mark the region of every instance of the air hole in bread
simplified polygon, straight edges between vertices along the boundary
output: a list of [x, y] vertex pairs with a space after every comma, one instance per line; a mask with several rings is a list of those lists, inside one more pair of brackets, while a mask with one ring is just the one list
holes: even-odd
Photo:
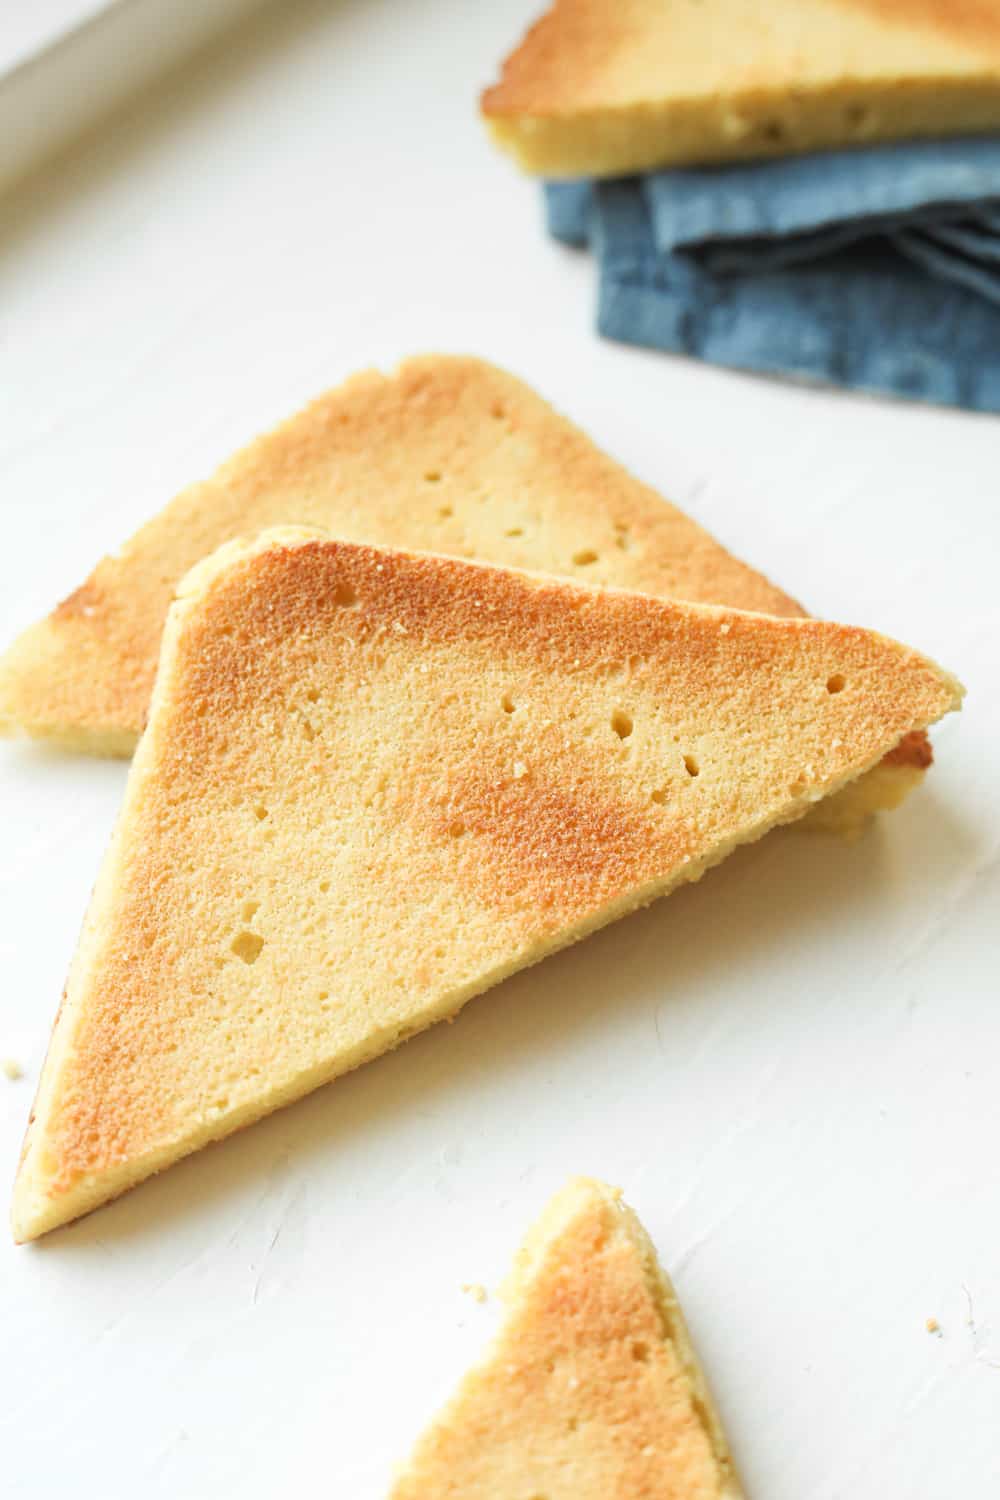
[[308, 719], [302, 721], [303, 732], [306, 739], [311, 742], [315, 739], [315, 729]]
[[449, 826], [448, 833], [453, 838], [460, 838], [465, 834], [466, 830], [464, 823], [460, 820], [454, 820]]
[[430, 483], [437, 483], [441, 481], [442, 477], [441, 471], [435, 469], [431, 469], [425, 472], [424, 477], [425, 482]]
[[505, 535], [509, 538], [516, 538], [524, 536], [524, 529], [518, 526], [507, 529]]
[[320, 699], [320, 691], [316, 688], [310, 688], [306, 695], [308, 702], [315, 703]]
[[632, 716], [620, 709], [614, 711], [611, 717], [611, 726], [615, 733], [620, 739], [625, 740], [632, 734], [634, 726]]
[[648, 1361], [649, 1355], [649, 1348], [648, 1344], [642, 1341], [637, 1341], [633, 1343], [631, 1352], [633, 1361], [644, 1363]]
[[269, 817], [269, 809], [265, 806], [261, 804], [257, 804], [254, 808], [254, 813], [258, 821], [263, 821]]
[[826, 685], [826, 689], [829, 694], [836, 694], [842, 691], [846, 684], [846, 680], [843, 674], [835, 673], [828, 678]]
[[491, 408], [490, 416], [497, 421], [503, 421], [506, 415], [505, 409], [501, 403], [495, 402]]
[[683, 758], [685, 769], [690, 777], [697, 777], [700, 773], [700, 767], [695, 757], [690, 754], [685, 754]]
[[504, 693], [501, 699], [501, 704], [503, 711], [507, 714], [512, 714], [515, 710], [515, 704], [513, 699], [509, 693]]
[[572, 560], [575, 566], [588, 566], [598, 561], [598, 553], [592, 549], [586, 548], [577, 551], [573, 556]]
[[247, 901], [243, 903], [241, 914], [242, 921], [246, 923], [251, 922], [259, 909], [260, 903], [255, 901]]
[[333, 596], [335, 604], [347, 608], [354, 606], [357, 602], [357, 593], [349, 583], [341, 581], [337, 586]]
[[251, 931], [244, 929], [234, 938], [231, 948], [232, 953], [248, 965], [253, 965], [257, 960], [264, 945], [264, 939]]
[[663, 805], [667, 802], [667, 793], [665, 789], [661, 788], [656, 788], [651, 794], [651, 799], [654, 804]]
[[439, 519], [444, 520], [452, 518], [454, 514], [453, 506], [445, 505], [440, 507], [437, 514]]
[[567, 1422], [567, 1431], [572, 1432], [577, 1432], [579, 1425], [579, 1419], [573, 1415]]
[[323, 894], [329, 893], [330, 888], [330, 884], [329, 880], [324, 880], [319, 883], [319, 891]]

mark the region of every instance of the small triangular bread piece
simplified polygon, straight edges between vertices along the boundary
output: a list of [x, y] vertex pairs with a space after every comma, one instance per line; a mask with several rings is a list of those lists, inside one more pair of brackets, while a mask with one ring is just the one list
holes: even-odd
[[481, 1364], [468, 1373], [454, 1396], [420, 1440], [392, 1490], [391, 1500], [634, 1500], [737, 1500], [742, 1495], [723, 1428], [693, 1347], [676, 1294], [637, 1216], [622, 1201], [620, 1191], [581, 1177], [556, 1194], [526, 1238], [504, 1292], [508, 1316]]
[[[223, 543], [286, 524], [319, 527], [347, 540], [448, 554], [663, 596], [781, 615], [803, 615], [797, 603], [727, 551], [684, 513], [635, 479], [521, 381], [477, 358], [432, 355], [407, 359], [391, 377], [366, 371], [326, 394], [230, 459], [211, 479], [180, 494], [46, 618], [26, 630], [0, 661], [0, 733], [25, 732], [80, 751], [131, 755], [148, 709], [166, 614], [174, 590], [185, 572]], [[852, 832], [875, 809], [895, 807], [920, 780], [932, 757], [925, 735], [906, 738], [883, 764], [812, 814], [840, 832]]]
[[496, 140], [529, 172], [555, 177], [619, 175], [667, 166], [780, 155], [881, 141], [990, 130], [1000, 125], [1000, 7], [988, 0], [687, 0], [557, 0], [504, 63], [500, 82], [483, 94], [482, 109]]
[[42, 1077], [15, 1193], [15, 1234], [28, 1239], [89, 1209], [164, 1166], [390, 1048], [512, 973], [671, 889], [866, 770], [904, 735], [958, 706], [960, 687], [926, 658], [866, 630], [656, 600], [433, 556], [384, 551], [289, 530], [226, 546], [190, 573], [169, 616], [149, 720], [131, 769], [122, 813], [95, 891]]

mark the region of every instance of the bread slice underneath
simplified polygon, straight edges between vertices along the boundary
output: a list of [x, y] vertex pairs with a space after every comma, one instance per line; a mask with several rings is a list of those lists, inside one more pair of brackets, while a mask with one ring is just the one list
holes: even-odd
[[497, 142], [528, 171], [557, 178], [618, 175], [661, 167], [780, 155], [898, 139], [991, 130], [1000, 125], [1000, 7], [989, 0], [684, 0], [557, 0], [504, 63], [500, 82], [483, 93], [482, 111]]
[[438, 557], [385, 551], [288, 530], [224, 548], [189, 575], [169, 616], [149, 721], [130, 771], [123, 809], [91, 904], [42, 1077], [15, 1192], [15, 1235], [28, 1239], [82, 1213], [171, 1162], [388, 1049], [515, 971], [668, 891], [872, 767], [904, 735], [958, 706], [959, 685], [920, 654], [861, 629], [662, 601]]
[[420, 1441], [392, 1490], [391, 1500], [610, 1500], [738, 1500], [741, 1495], [727, 1441], [689, 1336], [677, 1297], [640, 1222], [616, 1190], [592, 1179], [576, 1178], [557, 1194], [526, 1238], [504, 1292], [509, 1313], [494, 1343]]
[[[685, 514], [629, 475], [524, 384], [489, 364], [471, 358], [428, 356], [407, 360], [392, 377], [368, 371], [322, 397], [231, 459], [208, 481], [183, 492], [46, 618], [26, 631], [0, 662], [0, 732], [24, 731], [84, 752], [131, 755], [148, 708], [167, 608], [182, 574], [221, 544], [281, 524], [318, 526], [348, 540], [438, 552], [659, 595], [783, 615], [803, 614], [794, 600], [730, 554]], [[918, 736], [897, 747], [894, 761], [869, 784], [848, 789], [823, 817], [848, 833], [876, 806], [893, 807], [922, 776], [931, 754], [925, 736]]]

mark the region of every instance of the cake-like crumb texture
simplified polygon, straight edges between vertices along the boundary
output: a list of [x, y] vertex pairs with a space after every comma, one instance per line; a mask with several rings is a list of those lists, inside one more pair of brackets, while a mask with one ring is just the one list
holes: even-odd
[[759, 0], [557, 0], [503, 64], [500, 81], [482, 94], [482, 110], [495, 137], [530, 172], [556, 177], [619, 175], [659, 167], [781, 155], [883, 141], [995, 129], [1000, 123], [1000, 7], [992, 0]]
[[692, 1345], [676, 1294], [643, 1228], [618, 1191], [591, 1179], [577, 1178], [555, 1196], [525, 1241], [506, 1289], [508, 1315], [494, 1343], [420, 1441], [390, 1494], [393, 1500], [610, 1500], [739, 1500], [740, 1490], [725, 1434]]
[[211, 479], [180, 494], [40, 623], [28, 630], [0, 662], [0, 725], [101, 753], [131, 753], [145, 720], [157, 665], [161, 633], [173, 592], [186, 571], [225, 542], [286, 524], [319, 528], [345, 540], [443, 553], [641, 591], [782, 614], [801, 612], [793, 600], [727, 552], [689, 518], [626, 473], [520, 381], [479, 359], [431, 356], [409, 360], [391, 377], [365, 372], [325, 395], [230, 459]]
[[[794, 600], [725, 550], [689, 517], [628, 474], [523, 383], [480, 359], [427, 355], [406, 361], [392, 377], [365, 372], [325, 395], [232, 458], [210, 480], [182, 493], [44, 620], [28, 629], [0, 662], [0, 733], [20, 731], [96, 754], [131, 755], [146, 715], [172, 590], [187, 570], [223, 543], [285, 523], [318, 527], [346, 540], [432, 551], [664, 596], [782, 615], [803, 614]], [[854, 827], [858, 816], [851, 792], [824, 813], [828, 825]], [[888, 780], [885, 805], [893, 806], [893, 789], [911, 783]]]
[[122, 813], [93, 898], [39, 1089], [15, 1196], [16, 1235], [27, 1239], [90, 1208], [162, 1166], [395, 1045], [509, 974], [661, 894], [865, 772], [905, 735], [958, 705], [959, 686], [925, 657], [862, 629], [670, 602], [438, 557], [380, 550], [287, 529], [226, 547], [188, 574], [169, 617], [149, 722], [131, 769]]

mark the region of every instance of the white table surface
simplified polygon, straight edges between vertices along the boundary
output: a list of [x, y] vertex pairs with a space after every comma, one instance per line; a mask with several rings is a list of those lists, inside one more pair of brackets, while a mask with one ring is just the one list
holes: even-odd
[[[474, 119], [474, 94], [535, 8], [535, 0], [349, 0], [337, 5], [287, 5], [251, 24], [3, 205], [0, 221], [0, 637], [4, 640], [78, 584], [98, 555], [244, 440], [356, 368], [432, 348], [481, 353], [525, 376], [633, 468], [816, 611], [899, 634], [958, 671], [970, 689], [966, 710], [934, 733], [938, 761], [922, 792], [853, 847], [786, 831], [735, 857], [703, 882], [472, 1003], [462, 1016], [32, 1248], [0, 1244], [2, 1492], [19, 1497], [268, 1497], [299, 1492], [378, 1500], [398, 1459], [488, 1337], [499, 1309], [461, 1292], [466, 1281], [496, 1286], [525, 1227], [570, 1172], [596, 1173], [625, 1186], [674, 1276], [754, 1500], [934, 1500], [1000, 1494], [1000, 1049], [996, 932], [1000, 906], [1000, 714], [997, 690], [1000, 427], [994, 420], [794, 388], [601, 343], [591, 334], [593, 267], [543, 238], [536, 191], [491, 151]], [[23, 1064], [23, 1081], [0, 1080], [0, 1176], [9, 1181], [74, 939], [124, 785], [126, 767], [0, 745], [0, 959], [4, 975], [0, 1051]]]

